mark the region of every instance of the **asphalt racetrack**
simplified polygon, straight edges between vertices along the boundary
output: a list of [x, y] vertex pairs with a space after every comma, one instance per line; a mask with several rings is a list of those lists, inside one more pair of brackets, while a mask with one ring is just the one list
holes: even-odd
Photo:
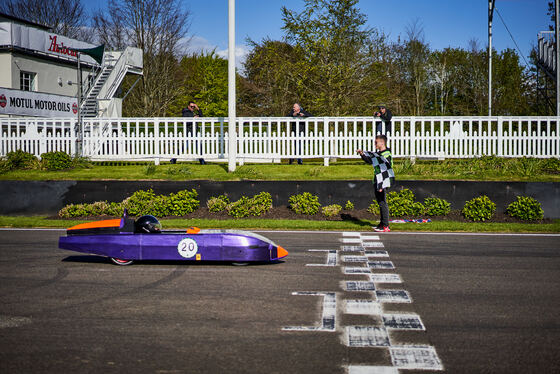
[[285, 262], [269, 265], [244, 266], [150, 262], [120, 268], [105, 259], [57, 249], [57, 239], [64, 231], [38, 230], [0, 230], [0, 373], [409, 373], [560, 373], [560, 235], [484, 235], [406, 234], [340, 233], [262, 232], [290, 252]]

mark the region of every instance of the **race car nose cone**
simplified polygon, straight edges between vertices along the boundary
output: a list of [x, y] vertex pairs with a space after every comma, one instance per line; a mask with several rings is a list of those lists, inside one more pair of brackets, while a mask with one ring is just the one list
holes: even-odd
[[287, 256], [288, 255], [288, 251], [283, 248], [279, 246], [277, 248], [277, 258], [279, 258], [279, 259]]

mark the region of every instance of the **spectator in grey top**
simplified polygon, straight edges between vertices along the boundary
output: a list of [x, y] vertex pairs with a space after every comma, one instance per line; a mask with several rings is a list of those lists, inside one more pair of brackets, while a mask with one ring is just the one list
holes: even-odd
[[[303, 109], [299, 103], [294, 103], [293, 107], [287, 116], [295, 118], [302, 118], [311, 117], [312, 115], [304, 109]], [[295, 122], [291, 122], [291, 132], [295, 134], [296, 137], [299, 137], [301, 132], [305, 131], [305, 122], [299, 122], [293, 121]], [[294, 143], [294, 148], [297, 149], [297, 154], [300, 155], [301, 153], [302, 142], [298, 141]], [[298, 158], [297, 161], [300, 165], [303, 163], [301, 158]], [[293, 163], [294, 159], [289, 159], [289, 164]]]
[[379, 120], [376, 124], [376, 134], [390, 135], [392, 129], [392, 125], [391, 118], [392, 120], [392, 115], [391, 111], [386, 108], [384, 104], [379, 106], [379, 111], [375, 113], [375, 116], [380, 118], [385, 124], [385, 133], [383, 133], [382, 128], [382, 124]]
[[[182, 110], [182, 117], [187, 117], [198, 118], [203, 116], [202, 110], [198, 106], [195, 102], [189, 101], [187, 107]], [[191, 122], [186, 122], [186, 129], [187, 133], [195, 134], [195, 125]], [[198, 159], [201, 165], [205, 165], [206, 163], [203, 157]], [[176, 158], [171, 159], [171, 163], [176, 163]], [[195, 142], [195, 146], [196, 148], [199, 142]], [[202, 152], [202, 146], [201, 149]]]

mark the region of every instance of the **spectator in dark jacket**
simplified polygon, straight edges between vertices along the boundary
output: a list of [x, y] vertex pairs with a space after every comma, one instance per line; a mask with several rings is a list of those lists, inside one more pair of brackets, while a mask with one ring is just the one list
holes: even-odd
[[379, 107], [379, 111], [375, 113], [375, 116], [379, 117], [385, 124], [385, 133], [383, 133], [382, 128], [382, 123], [377, 121], [376, 126], [376, 134], [390, 135], [392, 129], [392, 125], [391, 118], [392, 120], [392, 115], [391, 111], [387, 109], [384, 105], [380, 105]]
[[[312, 115], [301, 107], [300, 103], [294, 103], [293, 107], [287, 116], [295, 118], [302, 118], [311, 117]], [[295, 122], [291, 122], [291, 132], [295, 134], [296, 137], [299, 137], [301, 132], [305, 132], [305, 122], [299, 122], [293, 121]], [[294, 141], [294, 148], [298, 147], [297, 150], [298, 156], [301, 152], [301, 148], [302, 144], [301, 141]], [[303, 163], [301, 158], [298, 158], [297, 161], [300, 165]], [[294, 159], [289, 159], [289, 164], [293, 163]]]
[[[195, 102], [189, 101], [187, 107], [182, 110], [182, 117], [187, 117], [198, 118], [203, 116], [202, 110], [198, 106]], [[195, 134], [196, 130], [194, 124], [191, 122], [186, 122], [186, 129], [187, 133]], [[200, 164], [205, 165], [206, 163], [204, 158], [199, 158]], [[176, 163], [176, 158], [171, 159], [171, 163]], [[195, 142], [195, 148], [199, 145]], [[202, 152], [202, 146], [201, 148], [201, 154]]]

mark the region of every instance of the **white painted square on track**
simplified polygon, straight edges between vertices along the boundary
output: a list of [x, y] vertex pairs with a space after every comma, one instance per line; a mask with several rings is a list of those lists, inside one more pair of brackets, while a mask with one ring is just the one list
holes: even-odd
[[370, 274], [370, 279], [375, 283], [402, 283], [402, 280], [398, 274], [384, 273], [374, 273]]
[[368, 260], [369, 259], [365, 256], [358, 256], [352, 255], [348, 255], [346, 256], [342, 256], [342, 261], [345, 262], [359, 262], [366, 263]]
[[381, 315], [383, 311], [382, 306], [379, 302], [373, 300], [363, 299], [356, 300], [346, 300], [345, 305], [345, 314], [366, 315]]
[[443, 370], [443, 366], [433, 346], [393, 346], [389, 348], [393, 365], [400, 369], [436, 370]]
[[370, 257], [389, 257], [389, 255], [387, 251], [381, 250], [369, 250], [365, 251], [365, 256]]
[[384, 325], [387, 329], [398, 330], [420, 330], [425, 331], [425, 328], [420, 318], [417, 314], [382, 314], [382, 320]]
[[411, 303], [412, 301], [407, 291], [403, 290], [377, 290], [376, 295], [378, 300], [383, 303]]
[[375, 291], [375, 286], [373, 282], [363, 281], [347, 281], [346, 280], [344, 289], [347, 291]]
[[344, 267], [343, 269], [343, 273], [346, 274], [367, 274], [371, 273], [371, 269], [368, 267]]
[[365, 250], [363, 246], [346, 245], [342, 245], [340, 251], [347, 252], [362, 252]]
[[366, 326], [347, 326], [345, 328], [347, 345], [351, 347], [387, 347], [391, 345], [387, 331], [384, 327]]
[[392, 261], [370, 261], [369, 263], [368, 261], [368, 266], [373, 269], [395, 269], [395, 267]]
[[379, 366], [357, 365], [349, 365], [347, 369], [348, 374], [399, 374], [398, 369], [392, 366]]
[[384, 248], [384, 244], [381, 242], [367, 242], [363, 241], [362, 244], [363, 247], [366, 248]]

